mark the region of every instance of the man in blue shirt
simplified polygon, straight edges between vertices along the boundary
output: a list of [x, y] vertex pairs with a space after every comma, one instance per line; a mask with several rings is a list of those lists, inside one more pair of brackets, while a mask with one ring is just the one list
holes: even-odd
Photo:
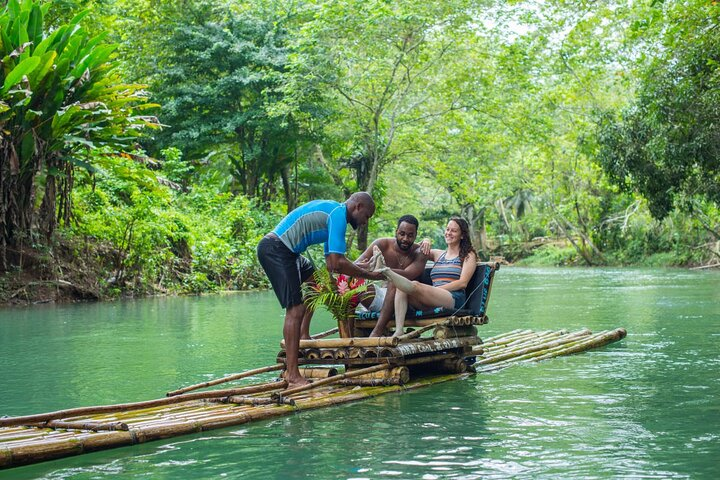
[[365, 192], [354, 193], [344, 204], [329, 200], [317, 200], [306, 203], [292, 211], [268, 234], [259, 243], [257, 249], [258, 258], [269, 279], [281, 306], [286, 309], [283, 332], [286, 354], [286, 378], [289, 389], [308, 383], [300, 373], [298, 367], [299, 339], [309, 337], [309, 324], [312, 315], [302, 302], [301, 284], [309, 279], [314, 271], [311, 261], [301, 255], [309, 245], [323, 243], [328, 271], [374, 280], [383, 278], [380, 273], [367, 270], [346, 259], [346, 228], [348, 223], [355, 229], [366, 224], [375, 211], [375, 205], [371, 196]]

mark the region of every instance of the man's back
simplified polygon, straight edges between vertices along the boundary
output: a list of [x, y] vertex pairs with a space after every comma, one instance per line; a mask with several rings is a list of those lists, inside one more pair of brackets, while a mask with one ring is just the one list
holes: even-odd
[[283, 218], [273, 231], [288, 248], [295, 253], [301, 253], [306, 250], [308, 246], [314, 244], [325, 243], [325, 254], [336, 253], [344, 255], [346, 251], [345, 240], [345, 235], [347, 223], [346, 217], [347, 205], [330, 200], [314, 200], [298, 207]]

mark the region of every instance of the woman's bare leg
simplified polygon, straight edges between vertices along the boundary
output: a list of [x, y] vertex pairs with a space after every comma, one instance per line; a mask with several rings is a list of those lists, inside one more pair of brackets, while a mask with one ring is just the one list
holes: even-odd
[[408, 307], [408, 297], [406, 293], [398, 289], [395, 294], [394, 302], [395, 312], [395, 331], [393, 336], [398, 336], [404, 334], [404, 322], [406, 315]]
[[374, 270], [382, 272], [384, 276], [396, 286], [398, 290], [411, 294], [415, 292], [414, 282], [396, 273], [386, 266], [384, 259], [384, 257], [377, 246], [373, 249], [374, 256], [376, 259], [376, 264]]
[[377, 258], [377, 262], [375, 271], [379, 271], [391, 282], [395, 285], [398, 291], [404, 292], [409, 299], [405, 300], [406, 309], [408, 301], [418, 305], [436, 306], [440, 306], [451, 309], [454, 305], [454, 300], [450, 292], [444, 289], [424, 284], [416, 281], [412, 281], [396, 273], [389, 268], [385, 266], [384, 258], [380, 252]]

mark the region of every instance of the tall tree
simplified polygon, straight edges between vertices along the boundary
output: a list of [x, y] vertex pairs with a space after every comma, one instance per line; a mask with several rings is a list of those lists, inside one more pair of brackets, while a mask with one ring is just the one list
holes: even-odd
[[[297, 40], [297, 54], [292, 58], [297, 90], [305, 89], [308, 82], [326, 94], [323, 100], [334, 107], [336, 114], [333, 128], [327, 132], [339, 148], [338, 156], [345, 159], [345, 164], [354, 170], [357, 189], [372, 193], [383, 167], [409, 153], [396, 141], [404, 131], [431, 122], [456, 107], [452, 96], [438, 94], [452, 82], [449, 78], [456, 72], [446, 66], [456, 58], [460, 58], [464, 44], [461, 32], [469, 31], [471, 18], [468, 12], [468, 2], [461, 1], [450, 4], [413, 1], [399, 2], [349, 0], [337, 1], [316, 0], [312, 18], [303, 25]], [[367, 243], [367, 231], [364, 227], [358, 234], [358, 248], [364, 249]]]
[[290, 185], [290, 166], [295, 160], [299, 150], [306, 146], [304, 131], [292, 115], [273, 114], [273, 105], [281, 101], [284, 95], [280, 90], [288, 57], [287, 30], [278, 19], [264, 17], [253, 12], [238, 13], [226, 8], [210, 8], [200, 3], [206, 16], [191, 15], [189, 23], [177, 25], [165, 40], [154, 90], [163, 107], [160, 119], [167, 126], [157, 138], [159, 147], [174, 146], [182, 150], [186, 159], [205, 162], [228, 173], [232, 179], [230, 191], [269, 200], [278, 194], [277, 181], [281, 179], [288, 206], [294, 206], [294, 192]]
[[720, 206], [720, 131], [717, 127], [720, 122], [720, 7], [712, 3], [696, 1], [670, 11], [668, 17], [669, 27], [664, 35], [662, 53], [643, 71], [636, 100], [619, 118], [611, 114], [606, 114], [600, 128], [601, 149], [599, 159], [604, 169], [615, 181], [628, 190], [636, 190], [646, 198], [651, 212], [657, 218], [664, 218], [680, 200], [702, 197]]
[[0, 50], [3, 67], [0, 71], [0, 127], [3, 132], [0, 136], [0, 251], [2, 268], [15, 263], [15, 254], [8, 261], [7, 248], [14, 254], [28, 241], [38, 236], [50, 237], [59, 221], [69, 220], [71, 212], [70, 196], [75, 168], [91, 169], [89, 150], [101, 146], [118, 151], [130, 144], [143, 127], [154, 124], [153, 118], [138, 115], [137, 110], [148, 105], [142, 91], [143, 86], [123, 84], [114, 71], [115, 64], [110, 58], [116, 46], [102, 44], [103, 36], [90, 37], [80, 25], [85, 13], [79, 14], [68, 23], [50, 32], [45, 30], [44, 17], [51, 5], [33, 1], [9, 0], [0, 17], [0, 32], [2, 39]]

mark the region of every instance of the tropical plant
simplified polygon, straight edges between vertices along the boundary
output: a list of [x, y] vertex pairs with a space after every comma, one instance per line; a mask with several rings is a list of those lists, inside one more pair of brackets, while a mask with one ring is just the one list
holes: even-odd
[[321, 306], [328, 310], [333, 317], [339, 322], [343, 322], [354, 319], [356, 315], [355, 310], [359, 303], [361, 294], [367, 290], [367, 285], [364, 279], [355, 279], [342, 274], [335, 279], [326, 268], [318, 268], [313, 275], [314, 283], [303, 283], [304, 302], [312, 312]]
[[44, 28], [44, 17], [52, 4], [36, 0], [9, 0], [0, 17], [0, 56], [2, 63], [0, 75], [0, 264], [7, 269], [7, 246], [21, 249], [24, 241], [41, 237], [50, 238], [58, 222], [68, 222], [72, 216], [71, 192], [73, 188], [73, 173], [77, 167], [92, 171], [91, 150], [104, 146], [114, 151], [122, 151], [140, 135], [143, 127], [157, 125], [153, 117], [137, 115], [136, 111], [149, 106], [142, 85], [124, 85], [114, 71], [114, 63], [110, 60], [115, 46], [102, 44], [104, 35], [90, 37], [79, 23], [88, 12], [79, 13], [68, 23], [47, 34]]

